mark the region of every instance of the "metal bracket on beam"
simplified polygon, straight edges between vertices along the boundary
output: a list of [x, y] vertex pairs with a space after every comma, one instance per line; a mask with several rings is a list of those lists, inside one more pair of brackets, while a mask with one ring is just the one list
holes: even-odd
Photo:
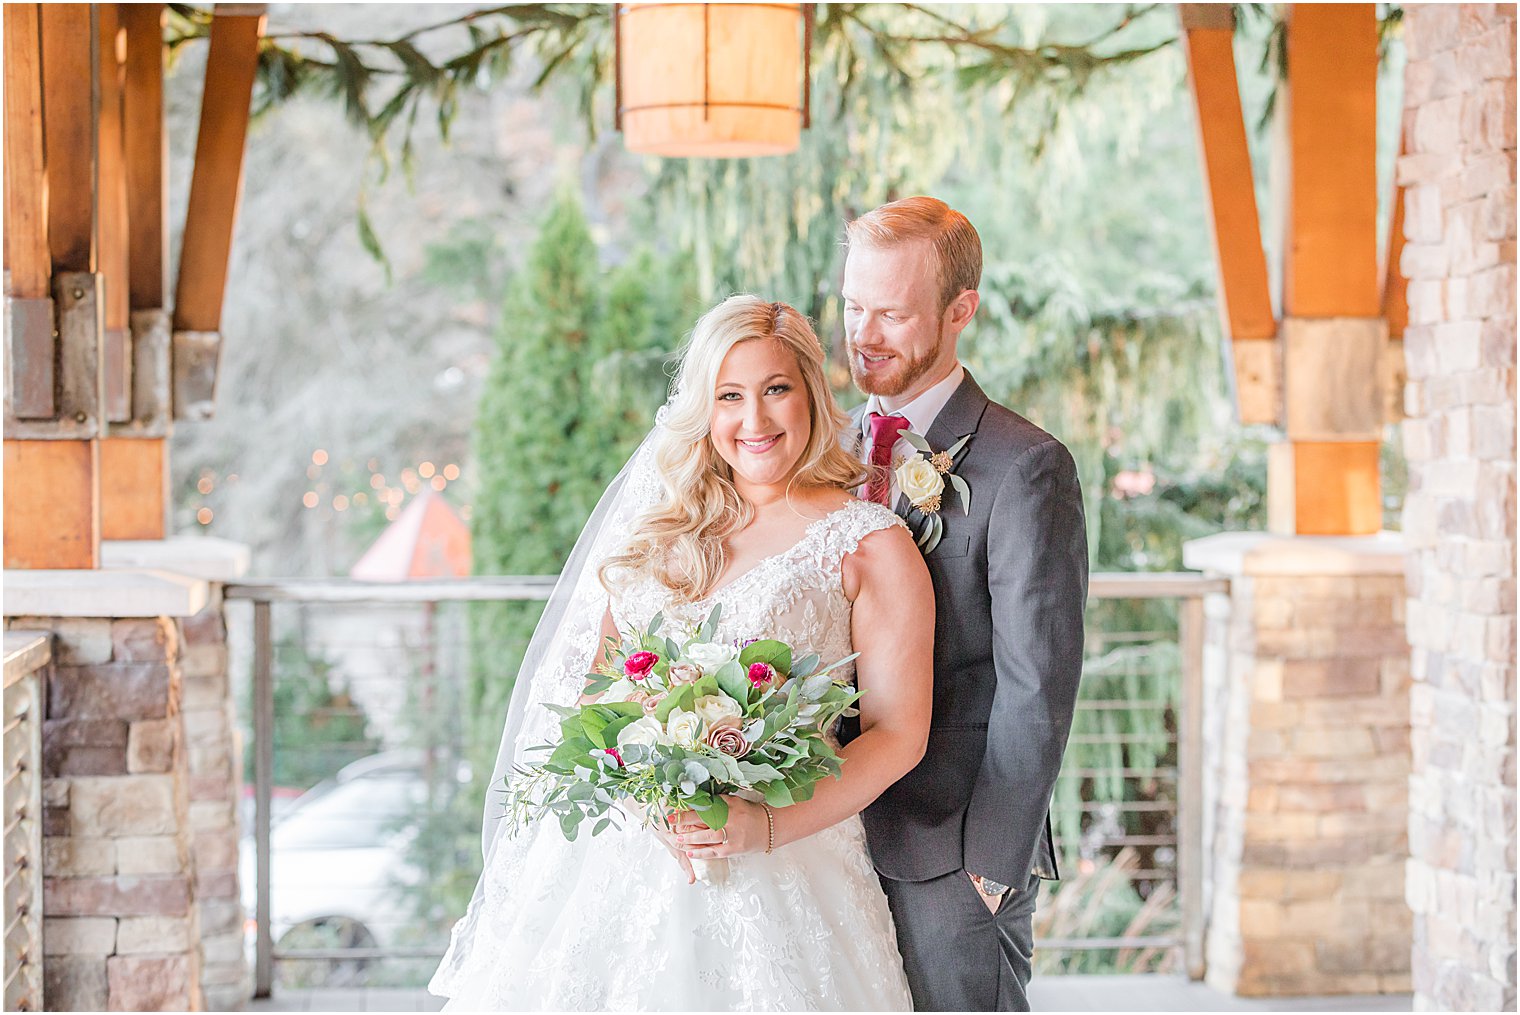
[[4, 334], [5, 356], [9, 366], [4, 379], [4, 407], [5, 429], [8, 434], [19, 420], [51, 420], [55, 414], [55, 365], [57, 334], [54, 321], [54, 307], [52, 298], [21, 298], [6, 296], [4, 307]]
[[174, 331], [172, 337], [173, 418], [200, 421], [211, 419], [214, 415], [214, 401], [222, 337], [219, 331]]
[[133, 388], [132, 395], [133, 417], [130, 421], [109, 425], [108, 435], [114, 437], [164, 438], [172, 433], [171, 344], [170, 314], [162, 309], [132, 311], [130, 320]]
[[55, 415], [49, 419], [6, 419], [6, 437], [25, 440], [92, 440], [102, 436], [104, 395], [102, 365], [104, 325], [103, 308], [103, 275], [87, 272], [59, 272], [53, 278], [53, 305], [56, 309], [57, 372], [55, 382]]

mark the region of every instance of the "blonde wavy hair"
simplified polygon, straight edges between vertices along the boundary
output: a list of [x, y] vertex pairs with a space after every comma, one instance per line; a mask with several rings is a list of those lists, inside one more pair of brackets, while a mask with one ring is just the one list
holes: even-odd
[[809, 403], [811, 432], [788, 483], [788, 497], [795, 487], [857, 487], [867, 475], [861, 462], [841, 445], [840, 436], [851, 424], [848, 416], [837, 407], [824, 374], [824, 349], [806, 318], [792, 306], [746, 294], [731, 296], [706, 313], [697, 323], [684, 349], [663, 430], [653, 456], [663, 488], [663, 499], [636, 523], [633, 536], [623, 551], [606, 559], [598, 571], [604, 586], [610, 588], [640, 574], [651, 574], [683, 601], [698, 601], [712, 590], [729, 562], [726, 540], [751, 522], [755, 511], [734, 487], [732, 469], [718, 454], [710, 436], [718, 375], [728, 352], [741, 343], [760, 340], [778, 341], [795, 355]]

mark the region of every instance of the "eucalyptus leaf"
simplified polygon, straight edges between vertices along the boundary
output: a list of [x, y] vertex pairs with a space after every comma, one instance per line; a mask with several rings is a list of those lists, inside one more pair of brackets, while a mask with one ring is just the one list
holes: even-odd
[[900, 438], [904, 440], [920, 452], [927, 454], [932, 454], [932, 449], [926, 439], [910, 430], [903, 430], [900, 434]]
[[964, 479], [952, 473], [946, 477], [951, 485], [960, 496], [965, 514], [969, 515], [971, 503], [971, 489]]

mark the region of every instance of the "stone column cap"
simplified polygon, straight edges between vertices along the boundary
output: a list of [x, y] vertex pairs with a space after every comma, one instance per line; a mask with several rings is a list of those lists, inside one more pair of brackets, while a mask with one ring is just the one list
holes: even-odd
[[1226, 532], [1186, 542], [1183, 548], [1184, 565], [1192, 569], [1231, 576], [1267, 576], [1404, 575], [1407, 550], [1401, 532], [1383, 531], [1372, 536], [1288, 536], [1265, 532]]
[[115, 570], [124, 569], [165, 571], [216, 582], [233, 581], [246, 575], [250, 567], [251, 551], [246, 544], [211, 536], [180, 535], [161, 540], [106, 540], [101, 543], [101, 568]]
[[86, 570], [5, 569], [0, 577], [4, 584], [3, 614], [7, 617], [30, 616], [91, 618], [174, 617], [194, 616], [210, 601], [210, 585], [206, 580], [166, 571], [101, 569]]

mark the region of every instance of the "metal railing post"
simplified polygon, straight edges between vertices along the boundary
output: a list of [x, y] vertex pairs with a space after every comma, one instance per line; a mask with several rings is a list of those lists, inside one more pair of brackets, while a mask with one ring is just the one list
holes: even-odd
[[1203, 674], [1204, 609], [1202, 596], [1190, 596], [1180, 601], [1178, 634], [1182, 673], [1181, 714], [1179, 718], [1178, 883], [1183, 925], [1184, 963], [1190, 980], [1202, 980], [1205, 971], [1204, 946], [1205, 930], [1203, 832], [1204, 823]]
[[254, 660], [253, 701], [255, 741], [255, 760], [256, 918], [256, 943], [254, 981], [254, 997], [263, 999], [271, 995], [273, 978], [273, 944], [271, 919], [271, 806], [273, 775], [273, 695], [271, 605], [268, 600], [255, 600], [254, 605]]

